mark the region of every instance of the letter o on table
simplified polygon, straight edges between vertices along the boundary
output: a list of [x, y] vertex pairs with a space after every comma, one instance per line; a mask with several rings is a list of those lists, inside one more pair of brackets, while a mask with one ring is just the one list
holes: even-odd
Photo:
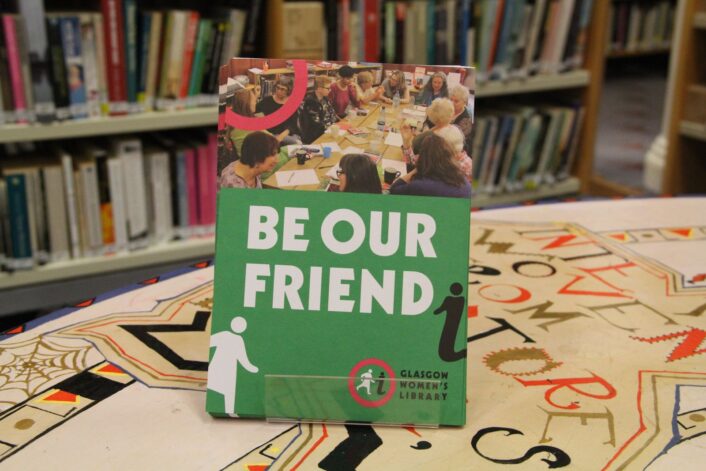
[[[352, 253], [360, 247], [365, 240], [366, 230], [365, 224], [361, 217], [354, 211], [347, 209], [338, 209], [328, 214], [322, 222], [321, 231], [321, 236], [322, 240], [328, 249], [338, 254], [344, 255]], [[348, 241], [340, 241], [336, 239], [333, 233], [335, 226], [340, 222], [349, 223], [353, 230], [353, 234]]]

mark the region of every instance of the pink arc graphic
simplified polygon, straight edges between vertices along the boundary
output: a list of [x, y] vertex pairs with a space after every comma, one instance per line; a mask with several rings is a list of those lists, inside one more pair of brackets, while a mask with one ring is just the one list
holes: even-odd
[[285, 104], [277, 110], [269, 115], [260, 117], [250, 117], [242, 116], [236, 113], [228, 106], [225, 111], [225, 124], [238, 129], [253, 131], [269, 129], [282, 123], [292, 116], [303, 101], [306, 94], [308, 79], [307, 63], [303, 60], [292, 60], [294, 71], [294, 82], [292, 92], [289, 98]]
[[[396, 388], [395, 374], [391, 367], [385, 362], [376, 358], [363, 359], [353, 367], [348, 376], [348, 386], [350, 394], [357, 403], [365, 407], [379, 407], [385, 404], [392, 398]], [[383, 369], [387, 374], [387, 380], [394, 380], [387, 382], [388, 390], [381, 399], [373, 401], [365, 399], [359, 395], [356, 389], [355, 383], [358, 379], [358, 372], [362, 369], [369, 366], [377, 366]]]

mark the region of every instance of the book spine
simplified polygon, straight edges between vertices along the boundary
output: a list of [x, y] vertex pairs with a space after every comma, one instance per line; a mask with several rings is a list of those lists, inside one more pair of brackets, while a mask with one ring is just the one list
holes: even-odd
[[426, 58], [428, 64], [435, 64], [435, 45], [436, 39], [434, 34], [436, 21], [435, 14], [435, 2], [427, 2], [426, 15], [426, 23], [425, 27], [426, 31]]
[[107, 164], [108, 157], [106, 153], [101, 152], [96, 155], [95, 162], [97, 179], [101, 229], [102, 234], [103, 253], [115, 252], [115, 234], [109, 176], [108, 163]]
[[60, 22], [62, 37], [62, 43], [64, 51], [64, 57], [67, 69], [67, 80], [69, 88], [70, 111], [73, 118], [83, 118], [88, 116], [88, 109], [87, 105], [83, 58], [82, 56], [80, 39], [81, 37], [78, 17], [71, 16], [69, 17], [61, 17]]
[[[12, 94], [12, 87], [8, 65], [8, 56], [5, 41], [4, 22], [0, 14], [0, 113], [3, 117], [3, 121], [9, 123], [15, 122], [14, 105]], [[6, 195], [6, 191], [1, 194]]]
[[209, 158], [208, 145], [198, 144], [196, 148], [197, 171], [198, 185], [198, 209], [199, 225], [204, 226], [210, 224], [209, 218], [210, 204], [210, 176], [211, 168]]
[[50, 65], [51, 81], [53, 88], [53, 93], [56, 109], [56, 120], [64, 120], [70, 118], [69, 99], [69, 91], [67, 79], [66, 65], [64, 61], [64, 52], [61, 39], [61, 29], [58, 17], [47, 16], [46, 20], [50, 51]]
[[20, 264], [25, 264], [29, 267], [33, 266], [32, 255], [32, 249], [30, 241], [29, 216], [26, 189], [26, 180], [24, 175], [18, 174], [6, 176], [7, 195], [8, 215], [10, 223], [11, 257], [12, 268], [21, 268]]
[[137, 101], [138, 75], [138, 53], [137, 36], [138, 32], [137, 17], [137, 8], [135, 0], [123, 0], [124, 41], [125, 61], [125, 73], [128, 108], [128, 113], [135, 113], [140, 111]]
[[127, 224], [128, 230], [128, 239], [132, 249], [141, 247], [146, 240], [148, 235], [147, 206], [147, 191], [145, 179], [145, 171], [140, 140], [129, 140], [121, 143], [119, 153], [123, 166], [123, 179], [125, 187]]
[[365, 27], [365, 61], [372, 62], [378, 62], [380, 59], [380, 30], [381, 26], [380, 13], [380, 5], [379, 0], [365, 0], [364, 29]]
[[342, 61], [349, 61], [350, 59], [350, 0], [339, 0], [339, 13], [338, 17], [339, 25], [338, 29], [340, 36], [340, 42], [339, 59]]
[[143, 12], [140, 16], [140, 25], [137, 44], [139, 49], [138, 74], [137, 99], [138, 104], [141, 111], [148, 109], [146, 105], [146, 98], [148, 70], [150, 66], [149, 61], [149, 54], [151, 41], [150, 37], [152, 29], [151, 25], [153, 17], [153, 12]]
[[96, 46], [97, 42], [94, 27], [92, 14], [88, 13], [80, 14], [81, 45], [83, 57], [87, 108], [89, 117], [97, 117], [101, 115], [99, 90], [98, 81], [98, 63], [96, 55]]
[[212, 21], [208, 19], [201, 19], [199, 22], [197, 41], [189, 84], [188, 97], [196, 97], [200, 92], [204, 76], [204, 68], [208, 51], [210, 47], [212, 28]]
[[14, 16], [16, 34], [20, 60], [22, 81], [25, 95], [25, 102], [27, 109], [28, 122], [35, 122], [36, 118], [30, 64], [28, 45], [29, 44], [27, 28], [23, 17], [18, 16]]
[[147, 70], [145, 94], [144, 105], [146, 110], [153, 110], [157, 86], [160, 58], [160, 49], [162, 36], [163, 12], [151, 12], [152, 19], [151, 23], [150, 42], [147, 63]]
[[194, 227], [198, 226], [200, 222], [199, 213], [198, 174], [197, 158], [195, 150], [193, 148], [189, 148], [184, 151], [186, 178], [186, 192], [188, 199], [188, 224], [190, 227]]
[[176, 175], [176, 194], [178, 199], [177, 212], [177, 224], [180, 229], [182, 238], [188, 236], [189, 220], [189, 201], [187, 169], [186, 149], [179, 149], [176, 153], [175, 157]]
[[156, 242], [163, 242], [169, 240], [172, 234], [172, 218], [171, 189], [169, 175], [169, 155], [165, 152], [162, 151], [153, 153], [150, 157], [153, 196], [154, 220], [155, 229], [154, 232], [154, 238]]
[[217, 187], [218, 165], [218, 144], [217, 133], [214, 132], [210, 132], [207, 137], [208, 141], [208, 153], [207, 157], [210, 164], [208, 172], [208, 179], [207, 184], [210, 191], [207, 209], [208, 210], [206, 219], [207, 223], [215, 228], [217, 207]]
[[17, 41], [16, 26], [13, 16], [5, 13], [2, 18], [5, 36], [5, 44], [7, 51], [8, 66], [12, 89], [12, 94], [14, 105], [15, 120], [19, 123], [25, 123], [29, 122], [28, 112], [25, 97], [24, 83], [22, 77], [20, 53]]
[[80, 232], [77, 210], [77, 199], [73, 175], [73, 170], [72, 157], [66, 153], [61, 156], [62, 172], [63, 172], [66, 208], [66, 212], [68, 224], [70, 247], [72, 258], [77, 258], [81, 256]]
[[101, 253], [103, 245], [103, 232], [101, 224], [101, 213], [96, 166], [94, 161], [83, 162], [79, 165], [81, 180], [83, 216], [86, 223], [86, 244], [91, 254], [96, 255]]
[[101, 0], [101, 7], [103, 16], [105, 39], [105, 52], [108, 78], [109, 114], [114, 116], [128, 113], [126, 75], [124, 26], [122, 0]]
[[128, 246], [126, 207], [124, 189], [122, 161], [118, 158], [112, 157], [107, 160], [107, 167], [109, 184], [113, 226], [114, 231], [114, 247], [117, 252], [126, 250]]
[[258, 39], [263, 28], [262, 20], [264, 8], [265, 8], [264, 0], [252, 0], [250, 3], [250, 9], [247, 15], [247, 23], [243, 25], [245, 28], [244, 33], [241, 37], [241, 47], [238, 48], [238, 55], [241, 55], [245, 57], [257, 57], [258, 50], [263, 50], [262, 48], [258, 49]]
[[36, 117], [39, 122], [52, 122], [55, 118], [55, 107], [49, 71], [49, 45], [47, 37], [43, 0], [23, 0], [22, 2], [18, 2], [21, 14], [24, 19], [27, 29], [32, 32], [28, 36], [28, 44], [32, 84]]
[[103, 25], [103, 15], [100, 13], [93, 13], [92, 16], [94, 35], [96, 43], [95, 46], [95, 52], [98, 83], [98, 97], [101, 115], [109, 115], [109, 103], [108, 88], [107, 84], [108, 78], [105, 48], [105, 37]]
[[188, 96], [189, 92], [190, 79], [196, 46], [196, 40], [199, 23], [199, 13], [194, 11], [188, 13], [186, 24], [181, 78], [182, 76], [178, 98], [183, 100]]

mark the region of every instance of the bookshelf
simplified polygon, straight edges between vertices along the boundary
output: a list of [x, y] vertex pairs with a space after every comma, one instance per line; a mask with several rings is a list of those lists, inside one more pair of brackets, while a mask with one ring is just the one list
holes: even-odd
[[[473, 207], [505, 205], [524, 201], [573, 195], [577, 193], [591, 191], [595, 185], [592, 173], [592, 165], [598, 101], [602, 84], [605, 50], [602, 41], [594, 41], [590, 38], [605, 38], [608, 25], [608, 8], [604, 1], [594, 0], [587, 36], [583, 67], [560, 74], [537, 75], [526, 78], [487, 82], [477, 85], [475, 97], [481, 102], [476, 105], [482, 108], [496, 99], [506, 97], [531, 97], [535, 100], [544, 93], [578, 100], [586, 109], [581, 130], [577, 158], [571, 177], [556, 184], [543, 185], [535, 190], [489, 195], [479, 195], [473, 199]], [[203, 127], [214, 129], [217, 121], [217, 108], [212, 106], [174, 111], [158, 111], [120, 116], [84, 119], [33, 125], [9, 124], [0, 126], [0, 144], [89, 138], [115, 135], [138, 134], [145, 132]], [[213, 238], [196, 238], [165, 243], [129, 253], [77, 259], [37, 266], [34, 270], [0, 274], [0, 293], [25, 287], [36, 287], [105, 275], [119, 271], [134, 270], [152, 265], [211, 256], [213, 252]], [[260, 46], [261, 56], [285, 58], [282, 54], [285, 39], [282, 34], [284, 0], [265, 0], [264, 25], [268, 32], [266, 42]], [[283, 71], [272, 67], [264, 74], [271, 76]], [[326, 68], [314, 73], [329, 73]], [[369, 67], [361, 64], [358, 69]]]
[[706, 0], [681, 0], [679, 4], [676, 31], [674, 39], [675, 49], [672, 60], [669, 79], [670, 83], [668, 99], [671, 103], [671, 107], [667, 112], [668, 117], [666, 127], [667, 147], [662, 185], [662, 192], [670, 194], [693, 193], [703, 193], [706, 189], [706, 121], [695, 121], [689, 116], [689, 104], [699, 99], [689, 95], [693, 85], [706, 85], [706, 64], [703, 60], [703, 51], [706, 46]]

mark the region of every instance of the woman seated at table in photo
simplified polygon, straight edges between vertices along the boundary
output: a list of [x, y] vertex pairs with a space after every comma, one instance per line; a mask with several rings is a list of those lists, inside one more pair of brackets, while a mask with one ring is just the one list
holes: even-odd
[[401, 126], [400, 131], [403, 140], [402, 149], [404, 160], [407, 164], [415, 165], [419, 153], [417, 149], [424, 132], [429, 131], [437, 131], [451, 124], [454, 116], [453, 104], [449, 99], [441, 98], [433, 101], [431, 105], [426, 109], [426, 114], [427, 118], [422, 129], [413, 129], [407, 122]]
[[422, 89], [421, 93], [417, 97], [416, 104], [425, 106], [429, 106], [435, 99], [448, 97], [448, 88], [446, 79], [446, 75], [442, 72], [435, 72]]
[[303, 103], [300, 110], [300, 127], [302, 134], [302, 139], [305, 144], [309, 144], [324, 134], [325, 130], [331, 125], [339, 120], [335, 111], [328, 98], [330, 90], [332, 79], [326, 76], [316, 76], [315, 81], [314, 90], [308, 94]]
[[339, 183], [340, 192], [368, 193], [381, 194], [382, 188], [377, 168], [368, 155], [362, 154], [347, 154], [340, 160], [337, 172]]
[[[275, 112], [279, 109], [287, 102], [292, 91], [293, 83], [291, 78], [285, 75], [280, 75], [275, 83], [273, 95], [264, 97], [256, 106], [256, 112], [267, 116]], [[284, 145], [301, 143], [299, 138], [298, 121], [298, 110], [296, 110], [287, 120], [267, 130], [271, 133], [277, 135], [287, 131], [288, 135], [280, 142]]]
[[[257, 100], [259, 93], [259, 86], [252, 88], [242, 88], [236, 91], [233, 98], [233, 105], [232, 110], [238, 115], [246, 117], [254, 117], [256, 110]], [[234, 145], [238, 157], [242, 156], [242, 149], [243, 143], [246, 137], [254, 131], [234, 128], [229, 135]], [[289, 135], [289, 130], [285, 129], [273, 137], [279, 142]]]
[[441, 137], [432, 132], [422, 139], [420, 150], [415, 169], [394, 181], [390, 188], [390, 194], [407, 195], [469, 198], [471, 194], [471, 186], [456, 163], [455, 158], [456, 151]]
[[240, 159], [231, 163], [222, 170], [218, 180], [218, 188], [262, 188], [261, 179], [262, 174], [273, 170], [279, 161], [279, 142], [272, 134], [262, 131], [255, 131], [248, 134], [244, 139]]
[[454, 108], [454, 116], [452, 124], [457, 125], [464, 135], [464, 149], [470, 156], [472, 147], [472, 132], [473, 122], [467, 108], [469, 98], [470, 94], [468, 89], [464, 86], [460, 85], [454, 85], [449, 92], [449, 96]]
[[443, 138], [446, 142], [450, 144], [455, 151], [455, 161], [470, 184], [472, 182], [472, 161], [464, 149], [465, 138], [461, 130], [455, 125], [450, 125], [433, 132]]
[[338, 79], [332, 83], [328, 98], [340, 119], [346, 117], [347, 108], [350, 106], [355, 108], [361, 105], [358, 99], [356, 87], [352, 80], [355, 71], [348, 65], [344, 65], [338, 69]]
[[390, 74], [382, 83], [381, 86], [383, 93], [380, 99], [383, 103], [392, 104], [395, 94], [399, 95], [401, 105], [402, 104], [406, 104], [410, 102], [410, 94], [409, 89], [406, 84], [406, 80], [404, 74], [399, 70], [393, 70]]
[[373, 87], [373, 75], [368, 71], [362, 71], [357, 76], [357, 84], [360, 90], [358, 97], [361, 104], [366, 104], [372, 101], [379, 100], [383, 92], [383, 87]]

